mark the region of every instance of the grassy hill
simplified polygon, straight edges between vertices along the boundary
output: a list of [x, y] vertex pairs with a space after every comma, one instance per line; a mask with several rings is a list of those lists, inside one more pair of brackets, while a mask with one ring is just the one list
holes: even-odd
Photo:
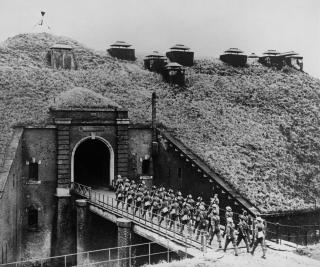
[[[131, 63], [113, 59], [103, 52], [97, 52], [87, 48], [71, 39], [44, 34], [20, 34], [5, 41], [0, 47], [0, 153], [2, 155], [12, 132], [11, 126], [18, 123], [39, 124], [48, 121], [48, 107], [59, 94], [76, 86], [88, 88], [109, 98], [128, 110], [131, 121], [142, 123], [150, 121], [150, 98], [153, 91], [157, 91], [159, 123], [164, 126], [174, 130], [174, 135], [187, 145], [240, 192], [265, 212], [293, 209], [308, 208], [314, 206], [314, 199], [320, 200], [320, 179], [319, 170], [320, 148], [319, 117], [320, 81], [304, 73], [287, 68], [281, 71], [275, 70], [259, 65], [242, 68], [235, 68], [224, 64], [217, 60], [198, 60], [194, 67], [187, 69], [187, 85], [183, 88], [171, 86], [163, 82], [160, 76], [142, 69], [141, 62]], [[48, 67], [45, 58], [48, 47], [61, 40], [73, 44], [80, 69], [76, 71], [57, 71]]]

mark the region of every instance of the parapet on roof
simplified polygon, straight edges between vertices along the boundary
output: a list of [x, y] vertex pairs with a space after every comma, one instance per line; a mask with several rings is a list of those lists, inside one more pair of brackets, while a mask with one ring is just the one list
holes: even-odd
[[127, 48], [132, 46], [132, 45], [127, 43], [124, 41], [117, 41], [109, 46], [114, 47], [123, 47]]
[[174, 50], [182, 50], [187, 51], [185, 50], [190, 50], [190, 48], [182, 44], [177, 44], [173, 46], [169, 49]]
[[267, 50], [267, 51], [263, 53], [263, 55], [270, 56], [275, 56], [280, 54], [281, 53], [276, 50]]
[[248, 58], [259, 58], [259, 56], [254, 53], [250, 53], [252, 54], [248, 55]]
[[61, 43], [57, 43], [55, 44], [49, 48], [52, 49], [59, 49], [72, 50], [73, 48], [73, 47], [67, 44]]
[[224, 53], [227, 53], [238, 54], [245, 53], [243, 51], [237, 48], [230, 48], [224, 51]]
[[288, 51], [290, 52], [285, 52], [278, 55], [280, 56], [294, 58], [304, 58], [296, 52], [294, 51]]
[[146, 56], [146, 58], [164, 58], [165, 56], [160, 54], [158, 51], [153, 51], [152, 53]]

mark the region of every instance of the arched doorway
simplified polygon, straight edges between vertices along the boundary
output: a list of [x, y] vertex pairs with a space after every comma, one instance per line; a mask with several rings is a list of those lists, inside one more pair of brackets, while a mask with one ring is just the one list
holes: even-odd
[[72, 167], [71, 180], [77, 183], [83, 184], [88, 186], [95, 187], [107, 186], [111, 185], [114, 177], [114, 155], [113, 150], [110, 144], [104, 139], [100, 137], [87, 137], [78, 142], [73, 151], [72, 156], [72, 161], [71, 163]]

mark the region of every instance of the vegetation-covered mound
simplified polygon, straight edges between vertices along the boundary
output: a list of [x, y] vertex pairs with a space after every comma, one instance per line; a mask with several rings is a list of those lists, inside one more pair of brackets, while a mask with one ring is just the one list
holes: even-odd
[[[0, 47], [0, 149], [2, 154], [11, 134], [11, 126], [17, 123], [42, 123], [47, 121], [48, 109], [53, 99], [61, 93], [74, 87], [84, 87], [101, 94], [129, 110], [129, 116], [132, 122], [144, 123], [150, 120], [150, 100], [152, 91], [156, 91], [158, 96], [158, 119], [162, 125], [173, 130], [176, 136], [202, 158], [214, 170], [219, 173], [240, 192], [264, 211], [273, 211], [313, 207], [315, 199], [320, 200], [320, 182], [319, 169], [320, 147], [319, 119], [320, 81], [304, 73], [285, 68], [282, 72], [257, 65], [241, 68], [235, 68], [213, 60], [205, 60], [197, 61], [195, 66], [187, 69], [187, 85], [183, 88], [174, 87], [163, 82], [160, 76], [142, 69], [139, 63], [131, 63], [110, 58], [106, 53], [99, 53], [86, 48], [75, 41], [46, 34], [22, 34], [9, 39]], [[76, 47], [75, 52], [80, 68], [76, 71], [59, 71], [49, 68], [45, 61], [46, 52], [51, 45], [60, 41], [68, 42]]]
[[121, 108], [116, 102], [93, 91], [85, 88], [80, 87], [76, 87], [72, 89], [64, 92], [63, 92], [58, 96], [56, 97], [51, 105], [52, 108], [58, 109], [79, 108], [79, 109], [84, 108]]

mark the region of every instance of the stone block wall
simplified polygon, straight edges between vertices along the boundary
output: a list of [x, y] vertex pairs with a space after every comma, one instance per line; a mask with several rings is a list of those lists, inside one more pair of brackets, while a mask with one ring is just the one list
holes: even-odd
[[21, 194], [22, 196], [22, 175], [21, 171], [22, 161], [22, 141], [21, 143], [23, 129], [16, 129], [13, 135], [13, 137], [5, 156], [4, 165], [0, 166], [0, 263], [3, 263], [15, 261], [19, 259], [21, 254], [22, 224], [22, 219], [23, 205]]
[[126, 119], [117, 119], [117, 127], [116, 131], [117, 141], [116, 164], [117, 168], [117, 174], [118, 174], [124, 177], [127, 177], [128, 173], [128, 151], [129, 147], [128, 136], [128, 127], [129, 121]]
[[[56, 129], [54, 128], [27, 128], [24, 130], [22, 146], [22, 162], [21, 167], [23, 175], [22, 177], [23, 187], [23, 200], [22, 215], [23, 228], [22, 250], [23, 250], [22, 259], [34, 258], [49, 257], [51, 253], [51, 246], [56, 203], [54, 195], [56, 191], [56, 160], [57, 156], [56, 143]], [[26, 162], [32, 162], [33, 158], [38, 164], [38, 181], [29, 180], [29, 166]], [[30, 207], [35, 208], [38, 212], [38, 227], [30, 227], [28, 220], [28, 210]]]
[[138, 179], [142, 173], [142, 160], [149, 156], [150, 159], [150, 166], [148, 175], [153, 176], [153, 168], [152, 149], [151, 144], [152, 146], [152, 130], [150, 127], [138, 126], [130, 126], [128, 136], [129, 134], [129, 144], [128, 173], [128, 177], [131, 178]]
[[[175, 190], [180, 190], [184, 195], [191, 194], [195, 198], [202, 195], [204, 201], [208, 202], [215, 192], [217, 193], [220, 201], [220, 208], [224, 210], [226, 206], [231, 206], [234, 212], [241, 213], [244, 206], [239, 204], [239, 202], [236, 203], [235, 198], [229, 195], [235, 191], [226, 192], [215, 180], [215, 176], [210, 177], [202, 172], [197, 163], [199, 160], [193, 153], [185, 151], [188, 155], [182, 153], [178, 147], [164, 138], [159, 137], [159, 153], [154, 162], [154, 170], [155, 174], [154, 181], [155, 185], [164, 185]], [[239, 197], [239, 195], [235, 195], [235, 197]]]

